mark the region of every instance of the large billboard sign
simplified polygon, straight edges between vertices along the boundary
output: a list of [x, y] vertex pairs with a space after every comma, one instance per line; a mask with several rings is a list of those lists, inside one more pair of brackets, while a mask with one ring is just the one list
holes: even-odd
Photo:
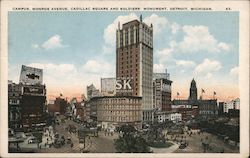
[[23, 65], [22, 66], [21, 71], [20, 78], [19, 82], [26, 85], [31, 85], [42, 84], [43, 80], [43, 70], [41, 69], [30, 67]]
[[116, 81], [116, 92], [126, 93], [129, 92], [133, 92], [132, 84], [133, 80], [133, 78], [129, 77], [119, 77], [121, 78], [117, 78]]
[[116, 78], [102, 78], [101, 81], [101, 90], [102, 94], [107, 95], [115, 95], [116, 91]]

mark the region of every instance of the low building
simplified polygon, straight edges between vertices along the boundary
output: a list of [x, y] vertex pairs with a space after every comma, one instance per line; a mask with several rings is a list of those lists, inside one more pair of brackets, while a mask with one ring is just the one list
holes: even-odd
[[97, 89], [96, 88], [92, 83], [91, 85], [87, 86], [87, 98], [88, 100], [94, 97], [98, 97], [102, 95], [101, 94], [99, 90]]
[[226, 103], [224, 102], [219, 102], [218, 113], [219, 117], [220, 116], [224, 115], [224, 107]]
[[187, 120], [191, 118], [197, 117], [198, 115], [204, 117], [214, 117], [218, 115], [218, 113], [217, 100], [204, 100], [198, 99], [200, 100], [173, 100], [172, 103], [172, 110], [173, 110], [183, 114], [182, 115], [183, 120]]
[[155, 116], [155, 120], [157, 120], [157, 122], [162, 123], [167, 121], [171, 121], [175, 123], [182, 121], [182, 115], [181, 113], [171, 112], [161, 111], [157, 111], [154, 116]]
[[228, 113], [229, 109], [238, 109], [239, 111], [240, 107], [240, 99], [238, 98], [233, 100], [229, 102], [228, 101], [225, 105], [224, 103], [224, 113]]
[[59, 113], [63, 115], [66, 113], [67, 105], [68, 103], [66, 102], [68, 101], [63, 98], [58, 97], [58, 98], [55, 99], [57, 100], [49, 101], [48, 108], [49, 113]]
[[106, 96], [104, 97], [97, 97], [90, 99], [88, 103], [90, 106], [91, 112], [91, 116], [92, 120], [96, 115], [96, 119], [99, 124], [101, 124], [102, 128], [107, 129], [105, 128], [117, 127], [121, 126], [123, 124], [130, 124], [139, 129], [141, 128], [142, 122], [142, 116], [141, 97], [129, 96]]

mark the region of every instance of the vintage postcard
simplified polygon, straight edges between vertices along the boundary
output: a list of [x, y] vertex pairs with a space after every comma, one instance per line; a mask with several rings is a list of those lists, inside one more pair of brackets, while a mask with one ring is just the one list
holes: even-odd
[[249, 156], [249, 1], [104, 1], [7, 1], [1, 1], [1, 128], [1, 157], [154, 157], [188, 157], [235, 157], [244, 158]]

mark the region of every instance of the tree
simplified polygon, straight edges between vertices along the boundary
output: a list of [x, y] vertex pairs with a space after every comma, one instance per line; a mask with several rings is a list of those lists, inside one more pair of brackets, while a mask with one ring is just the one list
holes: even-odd
[[138, 135], [136, 130], [133, 126], [129, 125], [122, 125], [119, 130], [122, 134], [122, 136], [119, 136], [119, 138], [115, 140], [114, 144], [117, 151], [117, 152], [124, 153], [149, 153], [150, 151], [150, 149], [147, 144], [144, 138], [143, 138], [139, 135]]

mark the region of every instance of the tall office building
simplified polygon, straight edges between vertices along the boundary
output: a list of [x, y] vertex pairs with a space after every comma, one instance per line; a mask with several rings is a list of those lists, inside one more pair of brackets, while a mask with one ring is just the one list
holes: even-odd
[[136, 20], [131, 21], [122, 25], [122, 28], [120, 28], [120, 24], [118, 24], [118, 29], [116, 32], [116, 78], [128, 78], [132, 79], [131, 86], [133, 91], [125, 92], [117, 92], [117, 95], [128, 96], [137, 96], [142, 97], [143, 122], [152, 121], [153, 117], [152, 115], [153, 105], [153, 85], [152, 81], [153, 75], [153, 25], [149, 26], [142, 21], [142, 17], [140, 17], [140, 21]]
[[154, 109], [157, 109], [157, 111], [171, 111], [171, 92], [172, 94], [171, 87], [172, 81], [170, 80], [170, 76], [169, 72], [168, 74], [166, 69], [166, 72], [166, 73], [154, 73], [153, 76], [153, 97]]

